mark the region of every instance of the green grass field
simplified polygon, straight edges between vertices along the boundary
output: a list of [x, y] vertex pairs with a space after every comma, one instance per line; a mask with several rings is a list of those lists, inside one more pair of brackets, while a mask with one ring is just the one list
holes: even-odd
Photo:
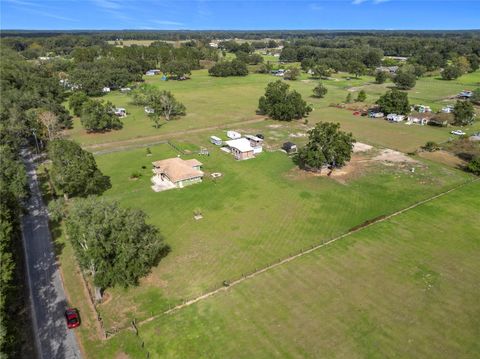
[[[68, 132], [69, 136], [78, 141], [83, 145], [90, 145], [135, 139], [141, 141], [153, 136], [168, 136], [191, 130], [200, 130], [206, 127], [217, 126], [226, 127], [230, 124], [256, 119], [255, 111], [260, 97], [269, 82], [276, 80], [272, 75], [252, 74], [245, 77], [215, 78], [208, 76], [207, 70], [193, 71], [191, 81], [161, 81], [159, 77], [147, 77], [146, 82], [170, 91], [187, 107], [187, 115], [180, 119], [166, 123], [159, 129], [155, 129], [142, 108], [131, 104], [129, 96], [116, 91], [104, 96], [104, 99], [112, 102], [117, 106], [126, 108], [129, 114], [124, 120], [124, 129], [101, 134], [87, 134], [83, 129], [78, 119], [74, 121], [74, 129]], [[316, 99], [310, 96], [317, 81], [308, 79], [304, 73], [301, 80], [289, 82], [292, 87], [301, 93], [304, 97], [315, 109], [309, 117], [310, 124], [320, 121], [338, 121], [360, 139], [365, 142], [380, 144], [404, 151], [412, 151], [430, 140], [442, 142], [449, 138], [449, 129], [428, 127], [397, 125], [381, 120], [370, 120], [353, 116], [352, 111], [330, 107], [329, 104], [343, 102], [347, 95], [348, 89], [353, 87], [358, 91], [362, 87], [368, 94], [367, 103], [372, 103], [392, 85], [391, 83], [380, 85], [373, 84], [373, 78], [366, 76], [359, 79], [348, 79], [348, 74], [337, 74], [334, 79], [323, 81], [329, 90], [325, 99]], [[455, 81], [445, 81], [433, 78], [423, 78], [418, 81], [416, 87], [409, 92], [412, 103], [423, 103], [438, 109], [452, 101], [444, 101], [449, 96], [454, 95], [464, 88], [472, 88], [478, 84], [480, 72], [466, 75]], [[472, 130], [480, 128], [478, 122]], [[299, 125], [292, 122], [292, 129]]]
[[343, 358], [381, 358], [390, 357], [413, 358], [477, 358], [480, 352], [478, 317], [480, 313], [478, 280], [480, 247], [479, 225], [480, 221], [480, 183], [476, 182], [384, 222], [372, 226], [337, 242], [244, 282], [226, 291], [170, 315], [163, 316], [140, 327], [138, 337], [127, 331], [105, 343], [102, 347], [92, 346], [96, 354], [110, 359], [123, 352], [133, 358], [143, 358], [148, 351], [151, 358], [316, 358], [320, 357]]
[[[304, 74], [299, 81], [289, 82], [315, 109], [307, 120], [288, 123], [266, 120], [254, 114], [258, 99], [274, 76], [254, 74], [242, 78], [212, 78], [205, 70], [193, 71], [192, 80], [162, 82], [159, 77], [147, 78], [147, 82], [171, 91], [187, 108], [187, 116], [155, 129], [141, 107], [131, 105], [128, 95], [114, 91], [104, 98], [129, 110], [124, 129], [104, 134], [85, 134], [77, 119], [70, 135], [91, 150], [107, 148], [117, 152], [96, 155], [99, 168], [111, 178], [112, 186], [103, 196], [146, 212], [150, 222], [158, 227], [172, 251], [136, 288], [109, 288], [99, 310], [107, 330], [128, 326], [132, 319], [141, 320], [161, 313], [172, 306], [222, 286], [224, 280], [233, 280], [344, 233], [367, 220], [388, 214], [470, 180], [470, 175], [438, 163], [414, 157], [419, 163], [404, 165], [373, 162], [358, 167], [345, 182], [301, 173], [286, 155], [280, 152], [265, 152], [253, 160], [238, 162], [208, 142], [209, 135], [224, 137], [226, 128], [264, 134], [266, 147], [272, 151], [288, 138], [301, 145], [306, 140], [303, 134], [317, 121], [340, 122], [343, 130], [352, 132], [357, 140], [376, 146], [378, 152], [383, 146], [410, 153], [429, 140], [439, 142], [448, 141], [450, 128], [396, 124], [352, 115], [352, 111], [328, 106], [344, 101], [349, 89], [355, 93], [364, 87], [368, 96], [367, 103], [373, 103], [391, 84], [376, 85], [370, 76], [349, 79], [346, 73], [324, 82], [330, 91], [323, 100], [309, 97], [316, 82]], [[480, 313], [473, 300], [479, 293], [473, 283], [480, 270], [473, 258], [478, 257], [479, 242], [468, 239], [478, 237], [479, 185], [475, 184], [388, 221], [372, 227], [298, 260], [247, 281], [223, 294], [142, 326], [138, 338], [127, 329], [105, 343], [94, 338], [95, 316], [83, 302], [81, 308], [87, 324], [79, 332], [88, 357], [114, 358], [122, 352], [133, 358], [152, 357], [218, 358], [233, 357], [258, 358], [281, 357], [466, 357], [480, 349], [473, 339], [480, 329], [469, 319]], [[204, 182], [183, 189], [156, 193], [150, 189], [151, 162], [180, 154], [168, 144], [150, 145], [153, 156], [147, 158], [145, 148], [119, 150], [168, 138], [184, 149], [196, 153], [200, 147], [207, 147], [211, 156], [181, 155], [200, 159], [206, 174]], [[451, 82], [430, 78], [421, 79], [410, 93], [411, 102], [427, 104], [437, 109], [451, 102], [445, 98], [478, 84], [480, 71]], [[82, 303], [82, 291], [71, 283], [78, 283], [78, 273], [68, 257], [73, 255], [71, 247], [58, 232], [58, 242], [64, 249], [60, 254], [68, 294]], [[209, 175], [219, 171], [224, 175], [214, 182]], [[205, 217], [199, 221], [192, 219], [197, 210]], [[133, 172], [143, 173], [138, 180], [129, 179]], [[479, 121], [467, 131], [480, 129]], [[440, 324], [446, 321], [449, 325], [445, 332]]]
[[[212, 156], [195, 156], [203, 162], [207, 175], [204, 182], [184, 189], [155, 193], [150, 189], [151, 161], [176, 156], [176, 152], [167, 144], [151, 147], [153, 156], [147, 158], [145, 148], [97, 156], [97, 162], [101, 170], [112, 179], [112, 188], [103, 195], [127, 206], [141, 208], [149, 215], [149, 220], [161, 230], [172, 251], [137, 288], [126, 290], [119, 288], [107, 291], [110, 300], [100, 306], [107, 328], [125, 324], [127, 317], [141, 319], [160, 312], [184, 299], [192, 298], [220, 285], [223, 280], [231, 280], [325, 240], [336, 236], [365, 221], [394, 211], [466, 180], [469, 176], [459, 171], [446, 168], [431, 162], [415, 165], [416, 170], [413, 175], [408, 167], [388, 166], [376, 163], [362, 170], [345, 184], [326, 178], [306, 176], [296, 171], [291, 160], [281, 152], [265, 153], [251, 161], [239, 162], [208, 143], [206, 138], [198, 137], [187, 141], [208, 147]], [[207, 174], [221, 171], [224, 176], [215, 183]], [[193, 221], [193, 212], [200, 209], [204, 217], [200, 222]], [[128, 178], [135, 170], [144, 173], [139, 180], [133, 181]]]

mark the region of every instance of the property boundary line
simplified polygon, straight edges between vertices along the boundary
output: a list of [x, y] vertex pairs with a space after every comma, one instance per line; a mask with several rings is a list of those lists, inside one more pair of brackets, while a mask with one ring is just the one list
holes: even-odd
[[[423, 200], [416, 202], [409, 206], [384, 216], [378, 216], [372, 220], [368, 220], [344, 233], [336, 237], [332, 238], [305, 250], [301, 249], [299, 253], [292, 255], [260, 269], [256, 269], [251, 273], [246, 275], [242, 274], [240, 278], [228, 283], [228, 286], [223, 286], [186, 301], [158, 314], [137, 322], [137, 327], [152, 321], [164, 315], [172, 314], [182, 309], [220, 293], [226, 291], [235, 286], [247, 280], [255, 277], [261, 274], [299, 258], [347, 237], [379, 223], [386, 221], [422, 205], [435, 200], [466, 186], [474, 183], [480, 181], [480, 177], [461, 184]], [[129, 328], [124, 327], [111, 334], [107, 339], [111, 338], [121, 331]]]
[[241, 126], [261, 122], [266, 120], [266, 117], [257, 118], [252, 119], [201, 128], [187, 129], [187, 130], [161, 134], [150, 136], [143, 136], [130, 139], [93, 144], [82, 145], [82, 148], [91, 152], [94, 154], [103, 154], [127, 150], [135, 148], [146, 147], [157, 144], [165, 143], [169, 141], [170, 139], [179, 137], [184, 135], [200, 133]]

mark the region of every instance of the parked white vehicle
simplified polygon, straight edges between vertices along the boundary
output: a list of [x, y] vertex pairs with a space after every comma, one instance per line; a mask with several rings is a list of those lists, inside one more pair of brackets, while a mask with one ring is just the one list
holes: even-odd
[[466, 133], [464, 131], [460, 130], [454, 130], [450, 132], [452, 133], [451, 134], [457, 135], [459, 136], [466, 135]]
[[154, 109], [153, 109], [149, 107], [144, 107], [144, 109], [145, 113], [149, 114], [153, 114], [155, 112]]

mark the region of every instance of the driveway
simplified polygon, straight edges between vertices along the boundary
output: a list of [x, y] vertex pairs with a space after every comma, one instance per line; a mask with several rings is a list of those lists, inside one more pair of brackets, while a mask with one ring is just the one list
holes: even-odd
[[26, 167], [31, 195], [26, 204], [27, 212], [22, 218], [22, 232], [32, 313], [33, 327], [35, 335], [34, 339], [39, 357], [43, 359], [62, 358], [82, 358], [73, 330], [67, 329], [64, 314], [67, 304], [65, 293], [57, 264], [48, 224], [48, 214], [40, 193], [33, 156], [28, 150], [22, 150], [22, 156]]

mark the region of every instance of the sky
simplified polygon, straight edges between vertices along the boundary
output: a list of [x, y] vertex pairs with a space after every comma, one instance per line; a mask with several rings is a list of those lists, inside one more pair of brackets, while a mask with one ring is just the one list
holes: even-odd
[[286, 29], [313, 29], [336, 30], [342, 29], [415, 30], [443, 30], [480, 29], [480, 0], [354, 0], [318, 1], [294, 0], [289, 1], [255, 0], [240, 1], [234, 0], [64, 0], [0, 0], [0, 29], [55, 30], [117, 30], [121, 29], [144, 30], [251, 30]]

